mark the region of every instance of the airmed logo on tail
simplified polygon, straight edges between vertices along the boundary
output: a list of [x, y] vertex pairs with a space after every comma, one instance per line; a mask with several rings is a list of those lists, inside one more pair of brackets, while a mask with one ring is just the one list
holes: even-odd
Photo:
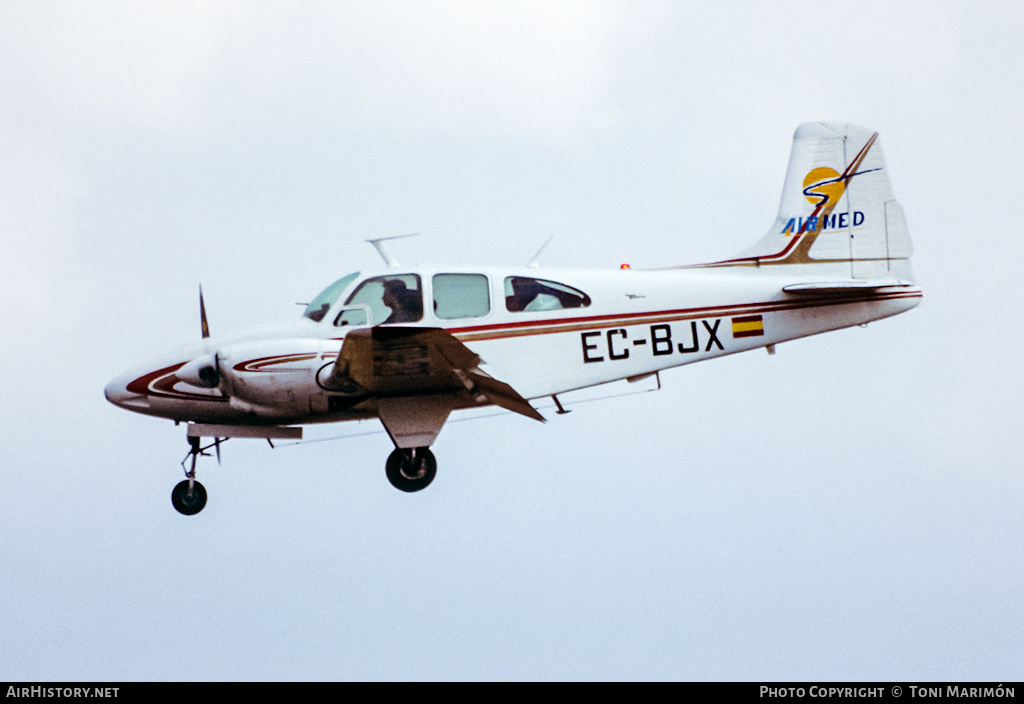
[[814, 206], [826, 206], [831, 202], [836, 204], [845, 191], [846, 182], [837, 171], [828, 167], [819, 167], [810, 171], [806, 176], [803, 182], [804, 187], [803, 194]]
[[815, 208], [811, 215], [805, 219], [801, 217], [790, 218], [780, 234], [789, 236], [807, 233], [815, 233], [830, 229], [839, 229], [861, 225], [866, 217], [862, 211], [857, 211], [831, 214], [843, 195], [850, 180], [856, 176], [880, 170], [879, 168], [856, 171], [878, 133], [875, 134], [842, 175], [830, 167], [817, 167], [808, 172], [803, 181], [803, 194]]
[[822, 231], [836, 229], [842, 229], [863, 224], [866, 215], [861, 211], [854, 211], [850, 213], [844, 212], [838, 214], [832, 213], [820, 217], [811, 215], [807, 218], [791, 218], [781, 233], [788, 236], [810, 232]]
[[[862, 195], [859, 187], [870, 185], [857, 182], [857, 194], [848, 194], [847, 190], [853, 178], [885, 169], [881, 156], [867, 167], [862, 168], [869, 153], [878, 140], [878, 132], [871, 134], [841, 172], [823, 162], [833, 162], [837, 151], [853, 148], [849, 141], [840, 146], [836, 142], [840, 135], [845, 141], [853, 137], [859, 141], [865, 130], [841, 125], [824, 125], [829, 134], [822, 133], [821, 125], [807, 125], [806, 131], [802, 126], [794, 136], [794, 148], [783, 191], [778, 220], [761, 240], [740, 257], [687, 268], [810, 264], [841, 260], [828, 259], [836, 250], [834, 234], [821, 253], [827, 258], [811, 258], [810, 252], [820, 235], [835, 232], [852, 235], [854, 228], [885, 228], [886, 222], [876, 222], [882, 209], [878, 194], [889, 189], [885, 174], [878, 177], [879, 190], [866, 186]], [[811, 213], [804, 215], [806, 206], [801, 206], [801, 195], [811, 204]], [[801, 181], [797, 174], [805, 169], [805, 175]], [[784, 244], [779, 248], [780, 234]], [[798, 149], [803, 140], [810, 140]]]

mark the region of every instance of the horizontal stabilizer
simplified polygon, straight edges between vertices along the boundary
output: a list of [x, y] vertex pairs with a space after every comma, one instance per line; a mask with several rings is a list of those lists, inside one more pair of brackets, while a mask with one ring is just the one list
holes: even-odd
[[917, 289], [914, 284], [903, 282], [856, 280], [851, 279], [837, 281], [802, 283], [788, 285], [783, 287], [784, 292], [796, 295], [830, 295], [835, 296], [858, 295], [882, 289]]

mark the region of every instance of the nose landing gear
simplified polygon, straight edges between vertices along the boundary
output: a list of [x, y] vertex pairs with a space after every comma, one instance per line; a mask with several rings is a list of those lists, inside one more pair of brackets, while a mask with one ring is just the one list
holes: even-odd
[[190, 451], [181, 464], [184, 470], [187, 461], [191, 458], [191, 466], [185, 473], [186, 479], [180, 482], [174, 487], [171, 497], [173, 507], [180, 513], [187, 516], [195, 515], [203, 509], [207, 502], [207, 493], [202, 484], [195, 479], [196, 463], [199, 456], [208, 456], [205, 451], [214, 447], [219, 461], [220, 457], [219, 445], [223, 440], [219, 438], [206, 447], [202, 447], [200, 437], [189, 436]]
[[191, 478], [182, 481], [174, 487], [171, 497], [173, 506], [179, 513], [189, 516], [197, 514], [205, 507], [207, 500], [207, 492], [201, 483]]
[[[181, 463], [186, 479], [178, 484], [172, 492], [172, 505], [180, 514], [192, 516], [198, 513], [206, 506], [207, 496], [205, 488], [195, 479], [198, 456], [209, 456], [208, 450], [213, 449], [219, 465], [221, 460], [220, 445], [230, 438], [264, 438], [273, 449], [272, 439], [302, 440], [302, 429], [298, 427], [280, 426], [249, 426], [218, 424], [206, 424], [189, 422], [186, 434], [190, 450]], [[214, 441], [204, 446], [202, 442], [203, 437]]]

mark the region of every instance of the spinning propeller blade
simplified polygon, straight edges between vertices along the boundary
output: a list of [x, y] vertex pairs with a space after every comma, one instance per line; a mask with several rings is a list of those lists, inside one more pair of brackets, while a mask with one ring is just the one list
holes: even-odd
[[202, 338], [209, 338], [210, 336], [209, 328], [206, 314], [201, 284], [199, 288], [201, 324], [202, 332]]

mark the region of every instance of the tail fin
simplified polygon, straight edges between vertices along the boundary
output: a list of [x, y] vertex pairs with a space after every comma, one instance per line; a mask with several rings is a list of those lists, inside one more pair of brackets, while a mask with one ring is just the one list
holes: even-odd
[[893, 194], [878, 134], [865, 128], [843, 123], [805, 123], [796, 130], [778, 214], [772, 229], [753, 247], [736, 258], [716, 265], [787, 265], [812, 266], [815, 273], [850, 279], [887, 280], [912, 283], [913, 279], [909, 263], [912, 247], [903, 211]]

